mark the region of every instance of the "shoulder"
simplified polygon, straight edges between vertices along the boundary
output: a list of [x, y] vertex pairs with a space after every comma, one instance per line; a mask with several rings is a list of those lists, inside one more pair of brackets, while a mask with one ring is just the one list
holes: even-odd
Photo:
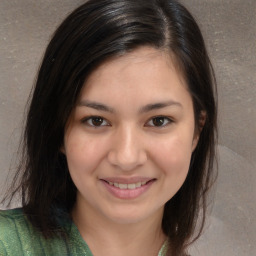
[[6, 210], [0, 210], [0, 227], [1, 225], [0, 234], [0, 255], [8, 255], [8, 251], [10, 250], [14, 253], [20, 253], [19, 249], [20, 241], [20, 237], [22, 233], [26, 233], [27, 226], [26, 223], [26, 219], [21, 208], [16, 208], [18, 209]]
[[17, 209], [4, 210], [0, 210], [0, 218], [1, 224], [5, 224], [3, 223], [8, 222], [12, 221], [11, 222], [15, 221], [19, 219], [24, 219], [24, 216], [22, 208], [15, 208]]
[[41, 232], [36, 229], [30, 222], [27, 217], [23, 212], [21, 208], [9, 210], [0, 210], [0, 256], [25, 255], [36, 255], [40, 256], [51, 255], [70, 255], [69, 246], [65, 240], [57, 237], [47, 239], [43, 236]]
[[18, 209], [6, 210], [0, 210], [0, 223], [1, 227], [0, 234], [0, 240], [2, 241], [3, 238], [8, 235], [8, 236], [12, 233], [16, 233], [18, 230], [20, 226], [24, 226], [26, 219], [21, 208], [16, 208]]

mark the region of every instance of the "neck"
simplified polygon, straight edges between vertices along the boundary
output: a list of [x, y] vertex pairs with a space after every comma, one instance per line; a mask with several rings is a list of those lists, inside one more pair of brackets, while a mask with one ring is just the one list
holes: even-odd
[[90, 213], [90, 209], [81, 209], [81, 207], [76, 206], [73, 211], [72, 214], [73, 219], [82, 237], [86, 241], [94, 256], [105, 255], [105, 256], [112, 255], [110, 256], [120, 255], [124, 256], [139, 255], [156, 256], [158, 253], [166, 238], [162, 231], [161, 225], [163, 213], [162, 209], [154, 216], [139, 222], [133, 223], [117, 223], [105, 218], [104, 216]]

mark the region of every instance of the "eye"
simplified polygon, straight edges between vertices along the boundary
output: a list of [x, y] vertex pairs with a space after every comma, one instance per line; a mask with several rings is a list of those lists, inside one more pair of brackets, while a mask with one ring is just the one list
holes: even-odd
[[110, 125], [109, 122], [102, 117], [98, 116], [91, 116], [89, 117], [88, 117], [82, 120], [82, 123], [84, 123], [88, 125], [89, 126], [95, 127], [108, 126]]
[[146, 126], [159, 127], [163, 127], [171, 123], [172, 122], [173, 122], [170, 118], [163, 116], [156, 116], [158, 117], [154, 117], [147, 122]]

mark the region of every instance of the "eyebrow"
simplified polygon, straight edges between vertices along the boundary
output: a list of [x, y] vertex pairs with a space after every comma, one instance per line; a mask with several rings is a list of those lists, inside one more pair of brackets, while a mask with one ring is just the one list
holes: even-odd
[[97, 102], [93, 102], [86, 100], [84, 100], [80, 102], [79, 101], [78, 106], [84, 106], [90, 108], [91, 108], [102, 111], [113, 113], [115, 112], [114, 109], [103, 104]]
[[151, 104], [149, 104], [141, 108], [139, 111], [141, 113], [149, 112], [155, 110], [164, 108], [170, 106], [177, 106], [182, 108], [182, 104], [178, 102], [172, 100], [170, 101], [162, 102]]
[[[150, 104], [148, 104], [139, 109], [139, 113], [143, 113], [148, 112], [155, 110], [164, 108], [170, 106], [177, 106], [182, 108], [182, 104], [178, 102], [171, 100], [172, 101], [161, 102]], [[91, 108], [102, 111], [113, 113], [115, 113], [115, 110], [112, 108], [103, 104], [97, 102], [85, 100], [84, 100], [80, 102], [79, 101], [78, 106], [84, 106], [90, 108]]]

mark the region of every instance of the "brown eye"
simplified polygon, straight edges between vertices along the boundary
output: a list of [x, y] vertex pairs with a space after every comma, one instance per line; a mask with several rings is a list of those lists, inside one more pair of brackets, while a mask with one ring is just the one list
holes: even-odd
[[156, 116], [158, 117], [154, 117], [147, 122], [146, 126], [157, 127], [164, 127], [169, 124], [173, 122], [172, 121], [170, 118], [163, 116]]
[[98, 117], [93, 117], [92, 119], [91, 117], [91, 122], [93, 126], [101, 126], [104, 120], [102, 119], [104, 118]]
[[87, 118], [83, 120], [82, 119], [82, 123], [83, 123], [89, 126], [95, 127], [108, 126], [110, 125], [108, 121], [103, 118], [99, 116], [91, 116]]
[[156, 117], [152, 119], [152, 121], [155, 127], [156, 126], [160, 126], [164, 125], [165, 121], [166, 118], [162, 117]]

